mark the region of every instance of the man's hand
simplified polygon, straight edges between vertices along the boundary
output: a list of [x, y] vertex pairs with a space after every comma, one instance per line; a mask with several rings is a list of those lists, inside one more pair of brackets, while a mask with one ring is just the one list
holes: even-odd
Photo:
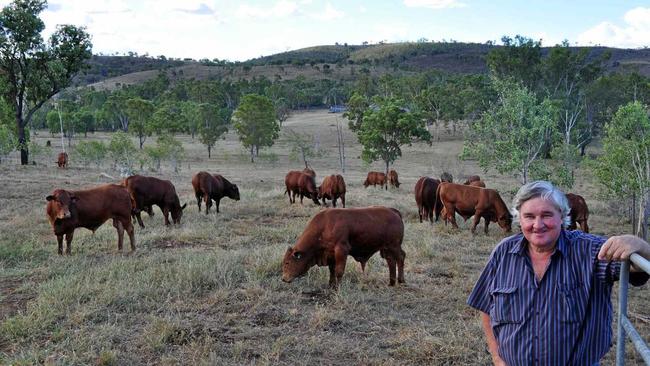
[[631, 254], [636, 253], [647, 259], [650, 257], [650, 244], [638, 237], [633, 235], [623, 235], [619, 236], [614, 236], [609, 238], [602, 246], [598, 254], [598, 259], [605, 261], [621, 261], [628, 260]]

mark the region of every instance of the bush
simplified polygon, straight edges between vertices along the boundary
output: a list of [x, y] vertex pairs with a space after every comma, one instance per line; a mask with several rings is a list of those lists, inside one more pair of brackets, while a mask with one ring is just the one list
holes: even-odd
[[184, 149], [181, 142], [177, 140], [171, 135], [162, 135], [158, 137], [156, 146], [147, 146], [144, 150], [147, 156], [152, 164], [151, 168], [160, 171], [161, 167], [161, 161], [166, 160], [170, 161], [175, 172], [178, 173], [178, 162], [184, 157]]
[[115, 168], [119, 171], [122, 176], [127, 176], [132, 175], [133, 169], [133, 165], [137, 158], [137, 150], [135, 145], [129, 136], [121, 131], [115, 133], [112, 137], [108, 147], [108, 152], [114, 163]]
[[95, 163], [98, 169], [107, 155], [108, 149], [102, 142], [98, 141], [82, 141], [77, 144], [76, 149], [76, 153], [86, 168], [90, 163]]
[[0, 161], [17, 147], [17, 140], [12, 130], [5, 125], [0, 125]]

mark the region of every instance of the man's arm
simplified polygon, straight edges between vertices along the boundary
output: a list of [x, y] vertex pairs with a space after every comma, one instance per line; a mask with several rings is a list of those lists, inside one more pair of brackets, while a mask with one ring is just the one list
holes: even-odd
[[[632, 235], [611, 236], [602, 246], [598, 254], [598, 260], [615, 261], [621, 261], [628, 260], [631, 254], [636, 253], [646, 259], [650, 260], [650, 244], [639, 237]], [[630, 268], [630, 272], [641, 272], [641, 269], [632, 264]]]
[[481, 311], [481, 319], [482, 325], [486, 338], [488, 349], [492, 357], [493, 362], [495, 366], [506, 366], [505, 362], [500, 358], [498, 351], [498, 344], [494, 335], [490, 322], [490, 318], [488, 314]]

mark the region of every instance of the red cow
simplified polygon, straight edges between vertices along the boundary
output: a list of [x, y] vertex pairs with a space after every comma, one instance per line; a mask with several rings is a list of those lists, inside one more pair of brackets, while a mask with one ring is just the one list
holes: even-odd
[[197, 202], [199, 213], [201, 210], [201, 200], [203, 199], [206, 206], [205, 213], [208, 214], [214, 200], [216, 204], [216, 211], [219, 213], [220, 200], [224, 197], [228, 197], [233, 200], [238, 201], [240, 200], [240, 194], [237, 185], [233, 184], [221, 175], [212, 175], [204, 170], [195, 174], [192, 179], [192, 184]]
[[[427, 177], [421, 177], [416, 184], [415, 189], [415, 199], [418, 207], [418, 211], [420, 222], [422, 222], [423, 217], [433, 223], [433, 215], [435, 211], [435, 220], [438, 221], [442, 207], [442, 205], [439, 201], [439, 197], [436, 194], [437, 188], [440, 183], [440, 180]], [[438, 201], [438, 205], [436, 207], [436, 201]]]
[[58, 167], [61, 168], [66, 168], [68, 164], [68, 155], [66, 152], [62, 152], [58, 154], [57, 163]]
[[485, 221], [485, 233], [488, 234], [488, 226], [490, 222], [497, 222], [502, 229], [506, 232], [511, 232], [512, 217], [506, 205], [496, 190], [449, 183], [441, 183], [438, 187], [437, 194], [446, 211], [445, 219], [451, 221], [454, 228], [458, 228], [455, 219], [455, 213], [460, 214], [466, 221], [469, 217], [474, 216], [474, 221], [471, 229], [474, 234], [476, 228], [482, 216]]
[[369, 185], [372, 185], [376, 187], [376, 185], [380, 185], [380, 187], [385, 187], [386, 191], [388, 188], [388, 186], [386, 177], [385, 173], [381, 172], [371, 171], [372, 172], [368, 172], [367, 177], [363, 184], [366, 189]]
[[333, 288], [338, 287], [344, 272], [348, 255], [352, 256], [365, 270], [365, 264], [373, 254], [379, 251], [381, 255], [387, 262], [389, 269], [389, 286], [395, 285], [397, 267], [397, 279], [398, 283], [404, 283], [404, 266], [405, 254], [401, 246], [403, 239], [404, 227], [401, 215], [398, 210], [379, 206], [374, 207], [343, 209], [332, 208], [321, 211], [312, 218], [294, 246], [288, 248], [285, 254], [282, 267], [283, 273], [282, 278], [283, 282], [290, 282], [294, 279], [303, 275], [314, 265], [329, 267], [330, 273], [329, 285]]
[[570, 209], [570, 213], [569, 213], [571, 221], [570, 225], [568, 229], [571, 230], [575, 230], [577, 227], [577, 222], [579, 224], [582, 231], [589, 234], [589, 227], [587, 221], [588, 221], [589, 213], [588, 207], [583, 197], [579, 195], [571, 193], [566, 194]]
[[65, 234], [66, 244], [66, 254], [71, 254], [71, 245], [73, 238], [74, 230], [79, 227], [87, 228], [93, 232], [109, 219], [112, 219], [118, 235], [118, 250], [122, 251], [124, 230], [129, 235], [131, 251], [135, 250], [134, 228], [131, 222], [131, 214], [132, 208], [130, 195], [122, 185], [108, 184], [87, 190], [69, 191], [61, 189], [54, 190], [52, 194], [47, 196], [46, 214], [57, 238], [59, 255], [63, 255], [63, 238]]
[[142, 221], [140, 213], [142, 211], [148, 212], [151, 216], [152, 212], [151, 207], [156, 204], [162, 211], [165, 225], [170, 225], [169, 216], [170, 212], [174, 224], [180, 224], [183, 211], [187, 204], [181, 205], [174, 186], [169, 180], [162, 180], [157, 178], [138, 175], [134, 175], [123, 180], [123, 184], [129, 192], [132, 199], [133, 207], [133, 212], [141, 228], [145, 227]]
[[285, 194], [288, 194], [290, 203], [295, 203], [296, 194], [300, 196], [300, 203], [303, 204], [303, 198], [306, 197], [311, 198], [315, 204], [320, 205], [318, 194], [318, 189], [317, 189], [314, 177], [309, 174], [299, 171], [289, 171], [285, 177], [285, 188], [286, 186]]
[[332, 175], [325, 177], [321, 185], [318, 189], [318, 193], [322, 200], [323, 206], [327, 202], [324, 200], [328, 199], [332, 200], [333, 207], [336, 207], [336, 200], [340, 197], [343, 206], [345, 209], [345, 201], [346, 187], [344, 179], [342, 176], [337, 174], [338, 175]]
[[396, 171], [392, 169], [391, 169], [388, 174], [389, 181], [391, 185], [399, 189], [400, 183], [398, 179], [398, 175]]
[[477, 175], [471, 175], [471, 176], [467, 178], [467, 180], [462, 184], [466, 185], [470, 185], [471, 182], [477, 181], [481, 181], [481, 178]]

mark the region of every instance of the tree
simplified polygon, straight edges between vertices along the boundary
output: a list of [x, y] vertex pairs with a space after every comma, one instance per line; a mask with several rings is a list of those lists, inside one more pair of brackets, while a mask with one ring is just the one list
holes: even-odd
[[314, 149], [314, 136], [307, 134], [303, 134], [296, 132], [292, 130], [288, 130], [287, 135], [289, 142], [291, 146], [291, 157], [300, 157], [305, 165], [305, 168], [309, 168], [309, 160], [320, 155], [320, 152]]
[[595, 175], [600, 184], [604, 187], [605, 193], [619, 198], [634, 196], [638, 198], [638, 211], [637, 234], [642, 233], [647, 234], [646, 223], [650, 213], [650, 121], [648, 113], [640, 102], [632, 102], [619, 108], [611, 121], [605, 127], [605, 136], [603, 140], [603, 153], [594, 164]]
[[507, 36], [502, 36], [503, 47], [496, 47], [491, 50], [486, 57], [486, 61], [491, 74], [501, 79], [508, 78], [520, 83], [529, 90], [536, 91], [538, 87], [541, 76], [541, 41], [534, 41], [531, 39], [517, 34], [514, 39]]
[[527, 183], [530, 175], [542, 175], [544, 170], [539, 161], [545, 142], [545, 136], [554, 134], [556, 130], [555, 117], [556, 111], [551, 102], [547, 99], [540, 103], [534, 94], [526, 88], [514, 82], [495, 79], [493, 80], [498, 96], [498, 103], [484, 114], [481, 120], [471, 125], [462, 156], [478, 158], [479, 166], [486, 170], [493, 166], [501, 174], [513, 172], [519, 177], [522, 184]]
[[349, 128], [355, 133], [361, 126], [363, 121], [363, 117], [366, 110], [367, 110], [370, 103], [367, 97], [359, 93], [354, 93], [350, 98], [347, 107], [347, 111], [342, 115], [349, 120]]
[[17, 140], [13, 132], [10, 128], [5, 125], [0, 125], [0, 161], [17, 147]]
[[216, 106], [206, 103], [199, 105], [199, 119], [200, 123], [199, 128], [199, 140], [208, 148], [208, 157], [211, 158], [211, 150], [222, 135], [227, 132], [228, 128], [227, 126], [229, 118], [229, 111], [226, 109], [218, 109]]
[[139, 143], [139, 147], [141, 150], [146, 139], [152, 132], [151, 120], [155, 109], [153, 103], [138, 97], [137, 97], [126, 100], [126, 112], [130, 121], [129, 129], [131, 133], [138, 137]]
[[102, 108], [102, 112], [105, 118], [118, 122], [122, 131], [128, 132], [130, 121], [127, 111], [127, 101], [133, 97], [127, 91], [120, 90], [112, 93], [107, 99]]
[[105, 144], [100, 141], [81, 141], [76, 145], [75, 152], [79, 155], [85, 167], [91, 163], [95, 163], [98, 169], [99, 168], [107, 153], [107, 148]]
[[401, 155], [401, 145], [410, 144], [415, 139], [430, 141], [431, 137], [426, 128], [424, 119], [418, 114], [410, 111], [405, 106], [404, 101], [395, 98], [381, 99], [376, 97], [373, 101], [376, 107], [370, 107], [363, 113], [363, 122], [356, 132], [359, 141], [363, 147], [361, 156], [364, 161], [368, 163], [379, 160], [384, 161], [387, 174], [390, 165]]
[[153, 114], [152, 121], [152, 128], [154, 132], [160, 135], [163, 134], [171, 134], [186, 131], [187, 129], [187, 117], [183, 110], [181, 102], [170, 101], [166, 101], [159, 105]]
[[90, 131], [94, 131], [95, 127], [95, 115], [87, 108], [82, 108], [76, 112], [73, 117], [76, 122], [77, 127], [84, 131], [84, 137], [87, 137], [87, 133]]
[[240, 104], [233, 114], [234, 121], [234, 127], [239, 135], [239, 139], [245, 147], [250, 149], [251, 162], [254, 162], [254, 156], [259, 155], [259, 146], [272, 146], [274, 142], [279, 136], [280, 125], [277, 121], [275, 109], [270, 99], [264, 96], [253, 94], [248, 94], [243, 96]]
[[14, 112], [22, 165], [28, 164], [28, 148], [25, 130], [35, 112], [50, 98], [69, 85], [72, 78], [84, 65], [84, 60], [91, 58], [91, 46], [90, 37], [84, 28], [70, 25], [59, 25], [46, 44], [40, 36], [46, 25], [38, 16], [46, 8], [46, 0], [15, 0], [0, 12], [0, 78], [7, 87], [0, 92], [11, 104]]
[[127, 176], [132, 175], [133, 165], [137, 157], [137, 149], [128, 135], [125, 132], [119, 131], [112, 136], [108, 146], [108, 152], [114, 162], [114, 164], [122, 176]]

